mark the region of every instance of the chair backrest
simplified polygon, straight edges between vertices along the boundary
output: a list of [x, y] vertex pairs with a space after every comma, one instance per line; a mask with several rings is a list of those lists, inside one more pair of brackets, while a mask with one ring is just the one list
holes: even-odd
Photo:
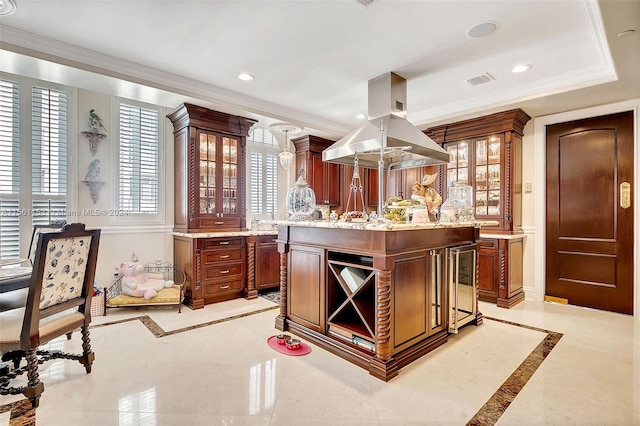
[[[91, 317], [90, 311], [100, 235], [100, 230], [85, 230], [85, 225], [77, 223], [66, 225], [58, 232], [41, 233], [38, 238], [32, 275], [21, 336], [22, 343], [26, 345], [28, 339], [32, 345], [40, 340], [39, 330], [41, 320], [72, 308], [78, 308], [73, 311], [77, 319], [89, 324]], [[69, 323], [70, 330], [60, 330], [59, 336], [73, 330], [78, 324]]]
[[33, 266], [35, 259], [36, 248], [38, 243], [39, 234], [44, 233], [60, 231], [66, 222], [62, 222], [54, 223], [43, 225], [33, 225], [33, 229], [29, 248], [28, 255], [28, 259]]

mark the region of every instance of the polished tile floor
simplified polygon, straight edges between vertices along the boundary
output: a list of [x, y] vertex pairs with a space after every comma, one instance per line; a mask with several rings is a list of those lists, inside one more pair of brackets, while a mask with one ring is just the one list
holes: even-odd
[[[509, 310], [480, 302], [480, 309], [486, 318], [481, 326], [467, 326], [444, 345], [400, 371], [400, 375], [386, 383], [372, 377], [367, 372], [313, 345], [310, 355], [294, 357], [277, 353], [266, 344], [267, 337], [277, 333], [273, 321], [278, 312], [275, 304], [262, 298], [251, 301], [242, 299], [215, 304], [195, 312], [185, 307], [180, 315], [173, 309], [111, 310], [108, 316], [94, 318], [91, 336], [96, 358], [91, 375], [77, 362], [56, 360], [41, 366], [41, 378], [47, 386], [35, 414], [37, 426], [94, 425], [426, 425], [500, 424], [505, 425], [541, 424], [558, 425], [640, 425], [640, 322], [627, 316], [555, 304], [524, 302]], [[7, 411], [0, 413], [0, 426], [9, 425], [11, 410], [6, 407], [22, 398], [2, 396], [0, 403]], [[62, 338], [51, 343], [52, 347], [78, 349], [80, 340], [77, 335], [69, 342]]]

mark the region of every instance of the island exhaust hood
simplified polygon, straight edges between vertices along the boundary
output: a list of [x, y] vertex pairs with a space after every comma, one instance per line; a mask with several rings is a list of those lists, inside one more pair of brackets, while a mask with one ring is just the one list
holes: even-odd
[[384, 162], [384, 169], [389, 170], [403, 169], [445, 163], [449, 162], [449, 154], [441, 147], [406, 119], [406, 80], [392, 72], [390, 72], [368, 81], [368, 108], [369, 120], [323, 151], [322, 157], [324, 161], [343, 164], [353, 165], [356, 153], [360, 166], [368, 168], [380, 168], [378, 163], [381, 158]]

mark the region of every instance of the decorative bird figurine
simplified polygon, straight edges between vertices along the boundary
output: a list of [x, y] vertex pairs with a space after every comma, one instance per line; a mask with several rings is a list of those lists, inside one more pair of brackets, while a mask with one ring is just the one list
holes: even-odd
[[99, 115], [95, 112], [95, 109], [91, 109], [89, 113], [90, 117], [89, 123], [90, 127], [94, 130], [100, 130], [100, 128], [104, 129], [106, 133], [106, 129], [103, 124], [102, 120]]
[[86, 181], [97, 181], [99, 177], [100, 173], [100, 160], [98, 159], [94, 159], [90, 164], [86, 175], [85, 178]]

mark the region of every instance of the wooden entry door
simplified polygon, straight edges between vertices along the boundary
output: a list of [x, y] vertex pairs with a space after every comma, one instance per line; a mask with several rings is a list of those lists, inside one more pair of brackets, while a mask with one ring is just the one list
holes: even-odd
[[547, 126], [546, 217], [546, 296], [564, 299], [571, 304], [633, 315], [634, 228], [633, 177], [633, 112], [621, 113]]

